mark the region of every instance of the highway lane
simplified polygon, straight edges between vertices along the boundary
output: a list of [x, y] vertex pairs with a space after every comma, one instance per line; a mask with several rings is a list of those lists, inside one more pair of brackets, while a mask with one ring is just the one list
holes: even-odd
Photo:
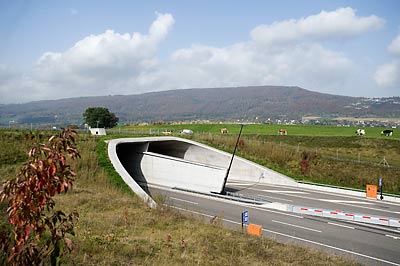
[[[323, 218], [293, 214], [265, 208], [261, 205], [259, 206], [230, 201], [198, 194], [159, 187], [149, 185], [149, 190], [152, 195], [160, 194], [165, 197], [165, 204], [184, 212], [202, 216], [208, 221], [215, 217], [220, 217], [223, 221], [225, 225], [239, 231], [241, 227], [241, 213], [245, 210], [249, 210], [249, 219], [251, 223], [259, 224], [263, 226], [263, 235], [277, 240], [281, 242], [298, 243], [298, 244], [326, 250], [333, 253], [355, 259], [367, 265], [400, 265], [400, 231], [395, 229], [390, 229], [377, 226], [368, 226], [361, 224], [351, 223]], [[282, 193], [276, 193], [281, 197]]]
[[386, 217], [400, 218], [400, 204], [373, 199], [368, 199], [360, 197], [327, 192], [318, 191], [304, 188], [299, 188], [253, 183], [238, 183], [232, 182], [227, 184], [228, 191], [236, 192], [245, 195], [259, 198], [274, 202], [278, 202], [293, 205], [313, 207], [357, 213], [362, 213]]

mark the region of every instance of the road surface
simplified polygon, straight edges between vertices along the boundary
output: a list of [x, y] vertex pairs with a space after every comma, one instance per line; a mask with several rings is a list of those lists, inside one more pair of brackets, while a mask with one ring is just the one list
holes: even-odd
[[[244, 210], [249, 211], [249, 222], [263, 226], [263, 235], [284, 243], [294, 243], [304, 246], [321, 249], [338, 255], [356, 260], [366, 265], [395, 265], [400, 266], [400, 230], [396, 228], [365, 224], [297, 214], [266, 208], [262, 205], [249, 204], [206, 195], [182, 191], [148, 184], [149, 193], [153, 196], [159, 194], [164, 196], [166, 204], [182, 212], [204, 217], [204, 219], [210, 220], [216, 216], [223, 220], [225, 226], [239, 230], [241, 229], [241, 215]], [[227, 190], [246, 195], [263, 199], [267, 201], [339, 210], [343, 210], [378, 215], [394, 217], [400, 217], [400, 204], [383, 202], [376, 200], [368, 200], [358, 197], [341, 195], [304, 189], [260, 184], [238, 183], [228, 183]]]

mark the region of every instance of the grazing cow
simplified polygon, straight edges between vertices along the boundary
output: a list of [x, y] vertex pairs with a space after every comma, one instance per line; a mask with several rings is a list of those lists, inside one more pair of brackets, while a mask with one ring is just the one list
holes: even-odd
[[226, 128], [221, 128], [220, 132], [221, 130], [221, 134], [227, 134], [228, 133], [228, 129]]
[[185, 135], [193, 135], [193, 131], [188, 129], [182, 129], [184, 130], [180, 131], [180, 134]]
[[278, 134], [281, 135], [287, 135], [287, 130], [283, 129], [279, 129], [281, 130], [278, 130]]
[[358, 135], [365, 135], [365, 130], [363, 129], [357, 129], [355, 133]]
[[392, 136], [393, 132], [393, 130], [391, 129], [388, 129], [381, 131], [381, 134], [387, 136]]

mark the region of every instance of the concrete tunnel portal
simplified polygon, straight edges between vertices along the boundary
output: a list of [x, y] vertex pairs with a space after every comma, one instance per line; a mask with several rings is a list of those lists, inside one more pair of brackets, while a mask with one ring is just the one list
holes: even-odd
[[[224, 178], [232, 155], [200, 143], [185, 139], [173, 137], [149, 137], [145, 138], [130, 138], [116, 139], [109, 141], [108, 153], [112, 163], [117, 171], [134, 192], [138, 194], [137, 190], [142, 190], [139, 196], [148, 198], [147, 189], [147, 185], [159, 185], [172, 188], [177, 188], [205, 193], [221, 193], [223, 189]], [[297, 186], [295, 181], [287, 177], [269, 169], [239, 157], [235, 156], [229, 175], [229, 180], [278, 184]]]

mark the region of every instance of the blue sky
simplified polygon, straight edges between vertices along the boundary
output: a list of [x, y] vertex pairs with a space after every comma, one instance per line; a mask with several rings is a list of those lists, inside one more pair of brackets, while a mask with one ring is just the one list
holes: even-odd
[[66, 1], [12, 1], [0, 0], [0, 103], [16, 103], [36, 100], [86, 96], [128, 94], [174, 89], [262, 85], [278, 85], [299, 86], [306, 89], [326, 93], [354, 96], [373, 97], [400, 96], [400, 0], [331, 1], [301, 0], [283, 1]]

